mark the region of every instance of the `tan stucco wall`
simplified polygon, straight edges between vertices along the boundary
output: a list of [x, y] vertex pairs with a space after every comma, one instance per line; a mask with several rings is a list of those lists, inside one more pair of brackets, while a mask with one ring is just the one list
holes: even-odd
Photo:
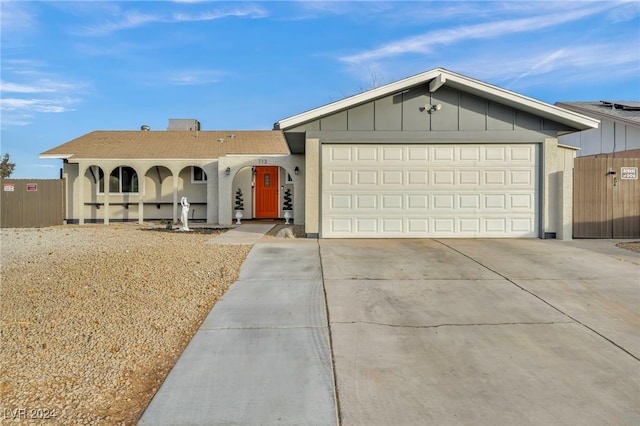
[[[171, 218], [176, 223], [178, 219], [179, 201], [182, 196], [187, 196], [195, 211], [190, 212], [190, 218], [199, 219], [208, 219], [209, 215], [207, 203], [209, 194], [208, 187], [212, 184], [217, 186], [217, 181], [205, 183], [192, 183], [191, 174], [191, 167], [196, 166], [204, 169], [209, 179], [216, 174], [210, 172], [214, 167], [211, 160], [82, 160], [75, 164], [65, 164], [64, 168], [69, 188], [68, 210], [67, 218], [76, 219], [82, 222], [86, 219], [104, 220], [107, 224], [110, 219], [152, 219]], [[107, 177], [118, 166], [131, 166], [138, 175], [139, 189], [138, 193], [122, 194], [97, 193], [98, 189], [89, 168], [93, 166], [99, 166]], [[158, 187], [156, 165], [160, 168], [162, 186]], [[101, 206], [89, 205], [85, 203], [105, 203]], [[158, 208], [155, 203], [165, 203]], [[132, 203], [125, 207], [121, 203]]]
[[543, 145], [543, 160], [542, 164], [543, 170], [542, 200], [543, 228], [543, 235], [555, 233], [557, 239], [567, 240], [572, 238], [572, 212], [573, 184], [572, 180], [573, 172], [573, 161], [576, 156], [576, 150], [569, 147], [559, 146], [557, 138], [546, 138]]
[[307, 139], [305, 147], [305, 184], [305, 230], [307, 234], [319, 234], [320, 194], [320, 139]]
[[[235, 194], [238, 188], [242, 189], [244, 204], [243, 218], [248, 219], [253, 217], [252, 166], [277, 166], [281, 168], [279, 181], [280, 191], [280, 199], [282, 200], [284, 190], [283, 186], [288, 187], [285, 180], [287, 172], [291, 175], [293, 183], [288, 185], [293, 188], [293, 212], [294, 224], [305, 224], [305, 206], [304, 202], [305, 186], [305, 164], [303, 155], [275, 155], [267, 156], [229, 155], [219, 159], [218, 177], [220, 181], [218, 197], [219, 201], [218, 210], [218, 223], [222, 225], [229, 225], [235, 222], [234, 216]], [[230, 175], [226, 175], [226, 167], [230, 167]], [[295, 166], [300, 170], [297, 176], [294, 172]], [[281, 209], [280, 213], [282, 218], [283, 214]]]

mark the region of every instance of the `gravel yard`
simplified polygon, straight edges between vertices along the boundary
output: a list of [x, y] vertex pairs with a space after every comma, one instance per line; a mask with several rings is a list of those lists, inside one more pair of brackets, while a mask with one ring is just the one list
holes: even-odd
[[1, 254], [0, 331], [2, 350], [0, 360], [0, 424], [13, 420], [23, 424], [135, 424], [175, 362], [216, 301], [236, 279], [238, 271], [251, 247], [247, 245], [216, 245], [204, 243], [216, 235], [193, 232], [158, 232], [130, 224], [113, 224], [107, 227], [100, 225], [71, 226], [37, 229], [1, 229]]

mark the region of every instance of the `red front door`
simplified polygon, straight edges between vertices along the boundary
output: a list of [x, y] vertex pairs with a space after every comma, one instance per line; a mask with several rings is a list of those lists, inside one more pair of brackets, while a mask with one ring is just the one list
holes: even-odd
[[256, 167], [255, 202], [256, 206], [255, 211], [256, 218], [278, 218], [279, 214], [279, 201], [278, 184], [279, 166], [263, 166], [261, 167]]

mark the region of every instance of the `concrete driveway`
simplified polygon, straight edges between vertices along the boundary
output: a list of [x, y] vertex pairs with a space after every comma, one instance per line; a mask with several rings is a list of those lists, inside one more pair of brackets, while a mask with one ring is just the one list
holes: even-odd
[[343, 425], [396, 425], [439, 424], [510, 425], [640, 424], [640, 255], [616, 248], [611, 241], [499, 240], [319, 240], [334, 360], [339, 413]]

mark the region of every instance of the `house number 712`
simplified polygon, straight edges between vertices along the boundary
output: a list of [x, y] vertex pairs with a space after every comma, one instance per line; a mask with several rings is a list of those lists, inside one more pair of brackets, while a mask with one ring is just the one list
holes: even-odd
[[267, 164], [267, 159], [258, 159], [258, 164]]

